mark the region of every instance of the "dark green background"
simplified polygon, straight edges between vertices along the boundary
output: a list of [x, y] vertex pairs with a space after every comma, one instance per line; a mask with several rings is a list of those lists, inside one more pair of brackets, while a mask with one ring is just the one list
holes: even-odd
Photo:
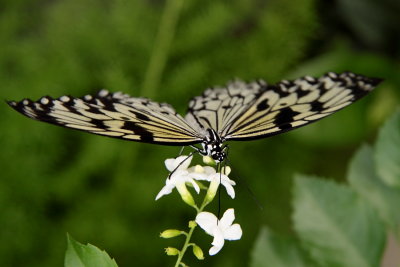
[[[27, 97], [35, 100], [44, 95], [58, 96], [67, 95], [81, 96], [105, 88], [170, 103], [183, 115], [189, 98], [201, 93], [207, 86], [222, 85], [236, 77], [247, 80], [262, 78], [271, 83], [304, 75], [320, 75], [328, 71], [348, 71], [385, 78], [385, 82], [365, 99], [326, 119], [296, 131], [264, 140], [231, 143], [230, 158], [233, 171], [230, 178], [238, 180], [234, 202], [223, 194], [221, 201], [222, 209], [233, 207], [244, 232], [242, 240], [228, 243], [217, 256], [205, 258], [206, 266], [243, 266], [248, 260], [250, 250], [261, 225], [266, 224], [276, 231], [291, 235], [290, 206], [292, 177], [294, 173], [314, 174], [342, 181], [348, 161], [355, 149], [363, 142], [374, 140], [377, 128], [399, 101], [400, 71], [399, 0], [322, 1], [312, 0], [285, 0], [185, 1], [171, 46], [164, 72], [154, 93], [142, 89], [156, 34], [165, 2], [160, 0], [136, 1], [57, 0], [52, 1], [2, 0], [0, 6], [0, 99], [17, 100]], [[178, 154], [180, 148], [146, 145], [97, 136], [40, 123], [23, 117], [3, 103], [0, 107], [0, 171], [0, 266], [62, 266], [66, 244], [66, 231], [83, 244], [89, 242], [108, 251], [120, 266], [171, 266], [175, 259], [164, 256], [163, 247], [180, 246], [183, 240], [163, 240], [158, 237], [159, 232], [168, 228], [185, 228], [195, 214], [189, 207], [183, 204], [176, 192], [155, 202], [154, 198], [164, 184], [167, 173], [163, 161]], [[212, 238], [199, 231], [193, 236], [206, 253]], [[199, 264], [189, 253], [185, 262], [195, 266]], [[253, 193], [264, 209], [258, 207], [248, 189]], [[210, 208], [215, 213], [218, 207], [215, 202]]]

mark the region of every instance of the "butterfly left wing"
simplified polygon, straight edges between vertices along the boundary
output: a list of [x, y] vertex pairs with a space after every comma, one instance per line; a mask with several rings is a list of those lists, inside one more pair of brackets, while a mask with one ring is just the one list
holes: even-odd
[[106, 90], [102, 90], [95, 96], [87, 95], [81, 98], [76, 98], [68, 96], [63, 96], [57, 99], [46, 96], [35, 102], [28, 99], [25, 99], [19, 102], [9, 101], [8, 104], [19, 112], [33, 119], [46, 122], [53, 124], [101, 135], [128, 140], [169, 145], [188, 145], [201, 142], [203, 137], [192, 128], [170, 105], [163, 103], [158, 103], [145, 98], [134, 98], [122, 93], [110, 93]]
[[269, 85], [264, 88], [262, 93], [257, 96], [256, 100], [247, 106], [245, 111], [237, 117], [229, 124], [225, 125], [220, 134], [226, 140], [242, 140], [255, 139], [274, 135], [294, 129], [316, 121], [325, 117], [349, 105], [364, 96], [376, 87], [381, 81], [381, 79], [375, 78], [370, 78], [348, 72], [338, 74], [330, 72], [319, 78], [315, 78], [308, 76], [291, 81], [282, 81], [275, 85]]

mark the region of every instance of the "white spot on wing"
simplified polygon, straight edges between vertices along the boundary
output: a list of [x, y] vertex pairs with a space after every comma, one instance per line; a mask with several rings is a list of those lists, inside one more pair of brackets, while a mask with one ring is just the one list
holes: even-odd
[[62, 96], [61, 98], [60, 96], [60, 100], [63, 102], [69, 102], [70, 101], [70, 97], [66, 96]]
[[50, 101], [49, 100], [47, 97], [42, 97], [40, 100], [41, 104], [45, 105], [49, 104]]
[[108, 95], [109, 94], [108, 90], [102, 89], [103, 90], [99, 91], [98, 95], [101, 97], [104, 97]]

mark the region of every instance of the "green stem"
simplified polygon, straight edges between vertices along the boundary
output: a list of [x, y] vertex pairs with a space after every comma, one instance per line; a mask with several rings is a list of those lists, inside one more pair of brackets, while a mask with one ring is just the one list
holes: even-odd
[[191, 228], [189, 232], [186, 236], [186, 239], [184, 244], [183, 247], [180, 252], [177, 260], [175, 264], [175, 267], [179, 267], [182, 261], [182, 259], [186, 251], [189, 246], [190, 239], [193, 233], [196, 226], [195, 226]]
[[[175, 267], [177, 267], [181, 264], [182, 260], [183, 257], [187, 249], [190, 245], [194, 245], [191, 243], [189, 243], [192, 235], [196, 226], [192, 227], [189, 232], [186, 236], [185, 242], [180, 252], [177, 260], [175, 264]], [[204, 199], [200, 208], [195, 207], [197, 212], [196, 216], [201, 212], [205, 209], [204, 208], [210, 203], [206, 200], [207, 198], [207, 194]]]
[[157, 34], [155, 39], [154, 46], [146, 73], [142, 88], [142, 93], [145, 93], [147, 97], [153, 97], [158, 86], [167, 61], [169, 49], [175, 34], [176, 27], [180, 12], [183, 4], [183, 0], [167, 0], [165, 9], [161, 18]]

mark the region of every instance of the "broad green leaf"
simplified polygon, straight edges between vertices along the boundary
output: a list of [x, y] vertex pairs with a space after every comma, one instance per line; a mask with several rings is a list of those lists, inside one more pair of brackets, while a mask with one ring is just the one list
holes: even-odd
[[392, 116], [388, 119], [380, 130], [375, 149], [375, 154], [377, 173], [379, 176], [387, 185], [395, 187], [400, 188], [400, 109]]
[[64, 263], [65, 267], [117, 267], [115, 260], [110, 258], [110, 256], [104, 251], [102, 251], [98, 248], [90, 244], [84, 245], [76, 241], [71, 237], [67, 235], [68, 242], [68, 246], [65, 257], [65, 261]]
[[398, 189], [387, 186], [383, 181], [378, 178], [374, 165], [373, 151], [371, 147], [367, 145], [363, 145], [356, 153], [351, 162], [348, 174], [348, 180], [353, 189], [358, 193], [376, 209], [380, 216], [388, 225], [394, 229], [398, 229], [400, 222], [400, 214], [399, 210], [400, 196], [400, 190]]
[[276, 234], [271, 231], [266, 227], [263, 227], [260, 232], [257, 239], [254, 247], [251, 253], [251, 258], [250, 267], [281, 267], [294, 266], [298, 267], [305, 266], [309, 266], [306, 261], [305, 258], [297, 244], [297, 242], [293, 239], [283, 237]]
[[308, 250], [312, 258], [322, 266], [355, 266], [359, 267], [378, 266], [381, 258], [385, 240], [385, 232], [382, 224], [372, 208], [361, 198], [347, 186], [339, 185], [334, 182], [302, 176], [298, 176], [295, 180], [294, 189], [294, 226], [302, 242], [304, 248]]

